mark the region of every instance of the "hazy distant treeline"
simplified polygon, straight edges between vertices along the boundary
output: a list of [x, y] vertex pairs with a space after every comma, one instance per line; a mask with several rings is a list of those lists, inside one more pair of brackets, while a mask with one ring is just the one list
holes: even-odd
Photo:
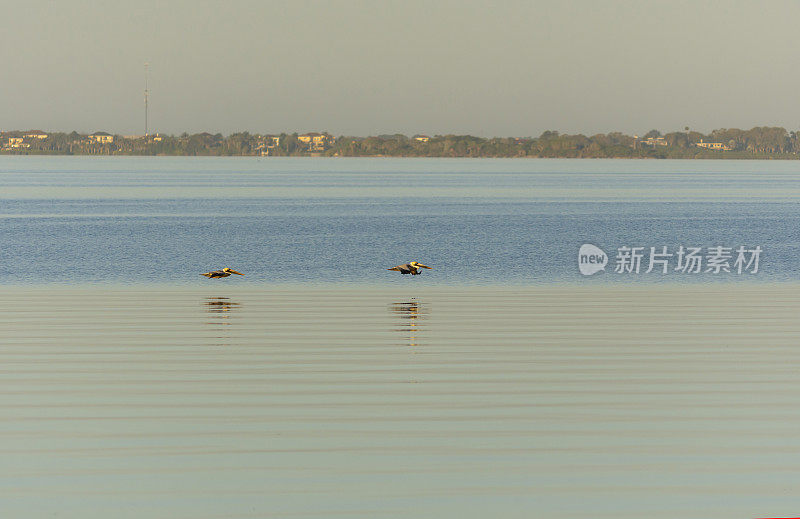
[[[466, 135], [407, 136], [400, 134], [364, 137], [350, 136], [335, 137], [329, 133], [297, 134], [255, 134], [240, 132], [229, 135], [202, 133], [198, 134], [131, 136], [113, 135], [111, 142], [101, 142], [89, 135], [77, 133], [41, 132], [35, 137], [36, 130], [0, 132], [0, 153], [7, 154], [158, 155], [257, 156], [354, 156], [433, 157], [519, 157], [580, 158], [800, 158], [800, 131], [791, 131], [778, 127], [756, 127], [749, 130], [721, 129], [705, 134], [687, 129], [664, 134], [653, 130], [642, 136], [625, 135], [617, 132], [588, 136], [580, 134], [573, 135], [547, 131], [536, 137], [484, 138]], [[711, 144], [718, 149], [708, 149]]]

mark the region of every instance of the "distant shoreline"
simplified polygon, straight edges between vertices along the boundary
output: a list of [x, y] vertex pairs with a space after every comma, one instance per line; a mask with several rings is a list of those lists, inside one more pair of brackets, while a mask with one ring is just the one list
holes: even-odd
[[687, 130], [663, 134], [653, 129], [642, 137], [615, 132], [590, 136], [560, 134], [554, 131], [546, 131], [538, 137], [503, 137], [485, 138], [466, 135], [407, 136], [400, 134], [361, 137], [349, 136], [335, 136], [326, 132], [266, 134], [236, 133], [226, 136], [208, 133], [172, 135], [157, 134], [126, 136], [97, 132], [91, 134], [52, 132], [37, 130], [0, 132], [0, 155], [111, 156], [215, 156], [421, 158], [510, 158], [637, 159], [772, 160], [800, 160], [800, 131], [789, 131], [779, 127], [756, 127], [749, 130], [722, 129], [706, 134]]
[[24, 153], [5, 153], [0, 150], [0, 157], [82, 157], [109, 158], [113, 157], [126, 158], [132, 157], [151, 158], [228, 158], [261, 159], [267, 160], [271, 158], [296, 159], [310, 158], [331, 159], [347, 158], [362, 159], [427, 159], [474, 160], [513, 160], [517, 161], [534, 160], [565, 160], [598, 161], [608, 160], [655, 161], [664, 160], [687, 161], [697, 160], [708, 161], [789, 161], [800, 160], [800, 156], [767, 156], [763, 155], [745, 156], [710, 156], [688, 157], [594, 157], [550, 156], [546, 157], [528, 156], [523, 157], [507, 156], [491, 156], [481, 157], [459, 156], [407, 156], [365, 155], [354, 156], [328, 155], [315, 156], [309, 155], [297, 155], [274, 157], [251, 155], [201, 155], [129, 154], [119, 153], [103, 155], [99, 154], [40, 153], [32, 152]]

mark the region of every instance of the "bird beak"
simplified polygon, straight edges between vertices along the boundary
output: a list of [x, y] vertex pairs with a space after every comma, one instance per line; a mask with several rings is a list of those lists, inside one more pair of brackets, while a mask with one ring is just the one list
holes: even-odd
[[230, 272], [230, 273], [239, 275], [243, 276], [245, 275], [237, 271], [231, 269]]
[[427, 269], [431, 269], [433, 268], [422, 264], [420, 264], [418, 262], [417, 267], [419, 267]]

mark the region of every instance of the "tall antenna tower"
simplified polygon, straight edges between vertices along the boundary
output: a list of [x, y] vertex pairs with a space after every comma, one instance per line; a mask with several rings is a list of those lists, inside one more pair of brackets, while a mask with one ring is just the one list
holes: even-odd
[[148, 135], [148, 104], [149, 100], [148, 79], [148, 71], [149, 63], [146, 62], [144, 65], [145, 71], [145, 78], [144, 101], [145, 123], [145, 131], [144, 133], [146, 138]]

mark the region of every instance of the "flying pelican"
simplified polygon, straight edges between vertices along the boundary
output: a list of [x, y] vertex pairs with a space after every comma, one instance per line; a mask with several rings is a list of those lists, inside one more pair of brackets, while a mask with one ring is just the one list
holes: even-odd
[[224, 269], [209, 272], [200, 274], [209, 278], [221, 278], [230, 276], [231, 274], [235, 274], [244, 276], [245, 275], [228, 267], [222, 268]]
[[421, 274], [421, 268], [432, 269], [432, 267], [427, 266], [416, 261], [411, 261], [411, 262], [391, 268], [386, 269], [392, 271], [398, 271], [404, 275], [408, 274], [417, 275]]

